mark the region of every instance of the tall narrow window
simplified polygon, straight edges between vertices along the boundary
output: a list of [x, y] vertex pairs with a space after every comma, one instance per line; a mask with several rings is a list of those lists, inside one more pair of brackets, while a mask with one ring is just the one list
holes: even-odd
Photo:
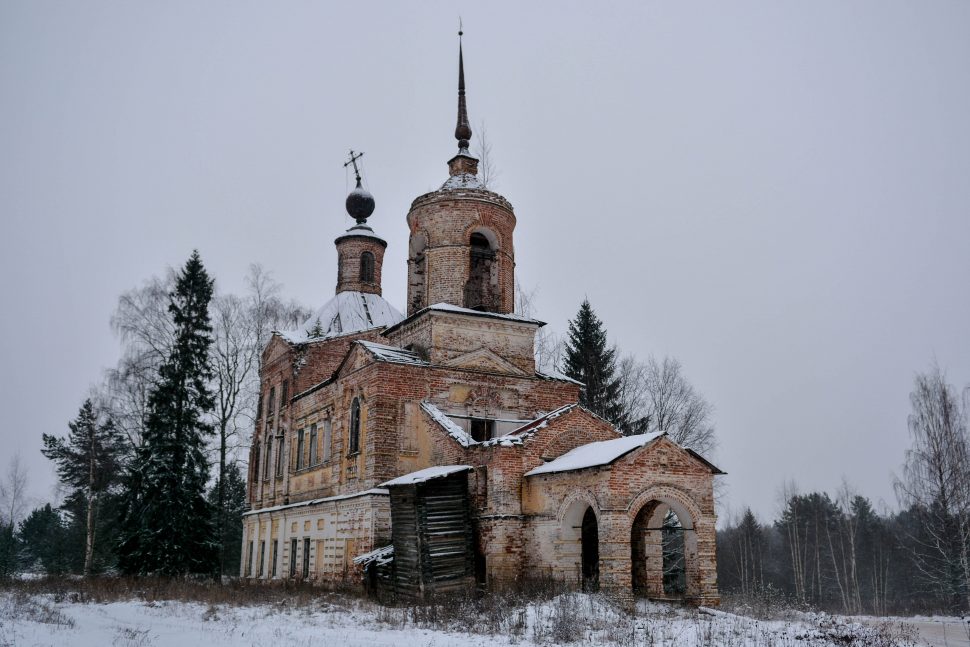
[[259, 563], [257, 573], [257, 577], [262, 577], [264, 573], [265, 553], [265, 540], [260, 541], [260, 546]]
[[374, 281], [375, 263], [375, 258], [371, 252], [366, 251], [362, 253], [360, 260], [360, 279], [362, 282], [373, 283]]
[[272, 571], [271, 575], [274, 579], [278, 573], [277, 569], [278, 559], [278, 540], [273, 540], [272, 545]]
[[492, 264], [495, 258], [495, 253], [492, 249], [487, 238], [482, 233], [472, 233], [469, 242], [469, 272], [464, 295], [465, 307], [483, 311], [493, 311], [496, 307], [491, 290], [491, 278]]
[[270, 471], [273, 442], [273, 435], [267, 435], [266, 442], [265, 462], [263, 472], [263, 478], [267, 480], [270, 476]]
[[304, 465], [305, 433], [305, 429], [302, 428], [298, 430], [297, 438], [296, 459], [296, 469], [302, 469]]
[[291, 578], [296, 576], [297, 553], [298, 541], [296, 538], [292, 538], [290, 544], [289, 575]]
[[267, 410], [267, 416], [271, 416], [275, 414], [275, 387], [271, 387], [269, 393], [268, 397]]
[[260, 444], [257, 439], [252, 448], [252, 455], [250, 463], [250, 475], [253, 480], [259, 479], [259, 472], [261, 464]]
[[328, 418], [324, 420], [323, 443], [323, 461], [328, 461], [331, 459], [332, 445], [332, 421]]
[[284, 452], [284, 437], [280, 434], [277, 438], [277, 443], [278, 445], [276, 459], [276, 476], [281, 478], [283, 474]]
[[309, 442], [309, 465], [315, 465], [318, 461], [318, 450], [317, 452], [318, 437], [317, 424], [313, 423], [310, 427]]
[[351, 406], [349, 430], [349, 453], [352, 454], [359, 452], [360, 430], [360, 407], [359, 398], [354, 398]]
[[282, 385], [280, 403], [281, 408], [288, 404], [289, 390], [289, 380], [283, 380]]
[[303, 541], [303, 564], [302, 575], [303, 579], [307, 579], [309, 576], [310, 554], [310, 538], [306, 537]]
[[251, 576], [252, 572], [252, 565], [254, 546], [254, 541], [250, 541], [248, 545], [246, 562], [245, 569], [245, 576], [247, 577]]

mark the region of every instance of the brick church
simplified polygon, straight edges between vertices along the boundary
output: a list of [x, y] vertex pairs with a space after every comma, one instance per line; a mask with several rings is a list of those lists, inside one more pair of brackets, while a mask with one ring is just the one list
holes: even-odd
[[[405, 219], [410, 230], [406, 316], [383, 298], [381, 284], [386, 243], [367, 222], [376, 204], [359, 179], [345, 206], [357, 223], [335, 239], [338, 261], [335, 296], [297, 330], [275, 332], [262, 355], [260, 406], [250, 455], [241, 576], [257, 579], [300, 579], [323, 583], [360, 580], [412, 598], [463, 587], [503, 587], [528, 576], [556, 578], [576, 587], [717, 604], [713, 478], [720, 471], [701, 456], [660, 434], [628, 436], [578, 403], [581, 384], [563, 376], [541, 372], [534, 361], [535, 334], [543, 322], [514, 313], [515, 214], [508, 200], [483, 186], [478, 177], [478, 160], [469, 153], [470, 130], [466, 109], [462, 56], [459, 50], [457, 154], [448, 161], [449, 176], [439, 189], [415, 198]], [[662, 547], [671, 535], [678, 551], [676, 561]], [[545, 226], [530, 216], [529, 226]]]

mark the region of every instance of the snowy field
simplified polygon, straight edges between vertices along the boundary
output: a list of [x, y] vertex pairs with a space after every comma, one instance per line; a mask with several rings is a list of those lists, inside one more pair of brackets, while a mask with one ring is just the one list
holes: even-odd
[[78, 601], [78, 594], [1, 591], [0, 596], [0, 646], [113, 647], [218, 647], [259, 645], [377, 647], [404, 645], [411, 647], [511, 645], [592, 645], [696, 647], [705, 646], [812, 646], [968, 645], [960, 619], [920, 619], [932, 631], [950, 623], [950, 636], [939, 634], [946, 641], [924, 640], [912, 625], [898, 621], [867, 619], [850, 620], [824, 615], [803, 614], [784, 620], [763, 621], [719, 611], [693, 610], [641, 602], [634, 613], [627, 613], [604, 598], [595, 595], [563, 594], [542, 603], [522, 604], [508, 603], [456, 602], [435, 606], [388, 608], [358, 598], [327, 593], [295, 603], [283, 596], [268, 604], [212, 604], [195, 602], [133, 600], [104, 602]]

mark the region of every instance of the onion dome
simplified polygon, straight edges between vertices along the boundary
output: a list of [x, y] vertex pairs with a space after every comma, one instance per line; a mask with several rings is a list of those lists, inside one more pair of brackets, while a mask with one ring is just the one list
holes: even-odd
[[356, 187], [348, 196], [346, 200], [346, 209], [348, 214], [355, 219], [358, 225], [362, 225], [366, 223], [367, 218], [372, 214], [375, 208], [375, 200], [371, 193], [366, 190], [362, 187], [359, 175], [357, 179]]

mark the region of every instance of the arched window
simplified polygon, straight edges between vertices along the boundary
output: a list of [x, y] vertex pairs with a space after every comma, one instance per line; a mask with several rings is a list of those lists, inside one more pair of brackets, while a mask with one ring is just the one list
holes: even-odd
[[366, 251], [362, 253], [360, 260], [360, 279], [362, 282], [373, 283], [374, 281], [375, 263], [374, 255], [370, 252]]
[[497, 305], [494, 301], [491, 286], [492, 265], [495, 258], [495, 253], [492, 248], [487, 237], [481, 233], [476, 232], [471, 234], [469, 241], [469, 269], [468, 280], [465, 287], [465, 307], [483, 311], [494, 311]]
[[360, 407], [359, 398], [355, 397], [352, 402], [350, 414], [349, 437], [349, 453], [352, 454], [359, 452], [360, 432]]

